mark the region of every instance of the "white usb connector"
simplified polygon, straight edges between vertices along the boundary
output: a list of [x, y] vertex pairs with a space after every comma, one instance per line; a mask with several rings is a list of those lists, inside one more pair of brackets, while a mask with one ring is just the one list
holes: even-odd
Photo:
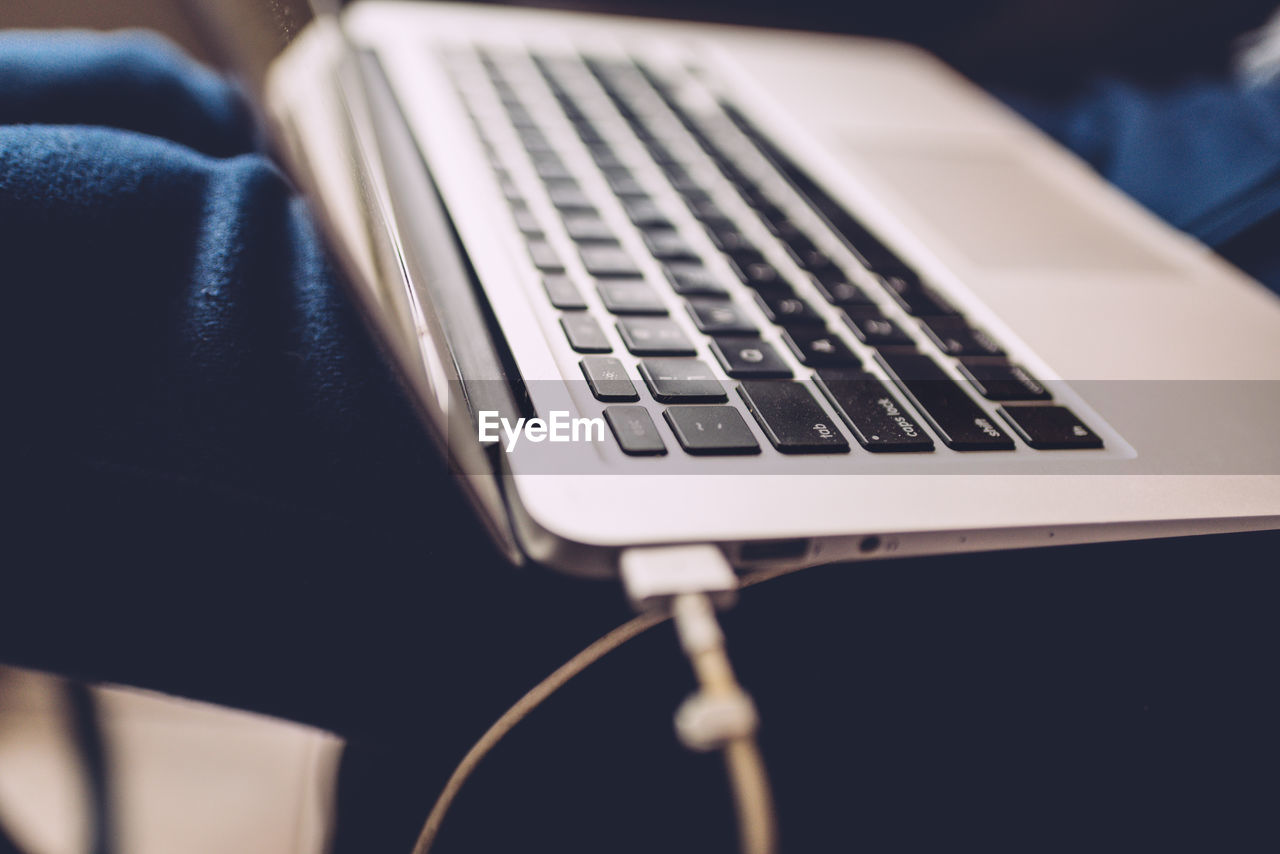
[[656, 609], [669, 610], [675, 597], [684, 594], [705, 594], [720, 608], [730, 607], [735, 600], [738, 583], [736, 574], [721, 550], [715, 546], [702, 544], [644, 547], [624, 550], [620, 556], [619, 568], [626, 592], [634, 608], [641, 613]]
[[742, 850], [746, 854], [773, 854], [776, 850], [776, 833], [772, 799], [767, 776], [755, 736], [759, 722], [754, 703], [738, 683], [728, 658], [723, 635], [715, 615], [715, 607], [727, 608], [735, 601], [738, 583], [736, 574], [720, 549], [706, 544], [627, 549], [620, 557], [620, 571], [628, 597], [638, 612], [672, 615], [681, 646], [691, 664], [700, 688], [683, 702], [675, 716], [676, 732], [684, 746], [697, 751], [723, 750], [734, 798]]

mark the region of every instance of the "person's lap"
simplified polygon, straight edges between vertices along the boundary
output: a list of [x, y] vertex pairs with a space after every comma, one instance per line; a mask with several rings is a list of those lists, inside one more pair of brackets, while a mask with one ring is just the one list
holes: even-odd
[[[343, 296], [303, 208], [275, 167], [255, 149], [247, 111], [227, 84], [144, 41], [0, 38], [0, 204], [4, 257], [9, 524], [0, 659], [251, 708], [330, 727], [363, 746], [346, 771], [378, 804], [343, 830], [339, 851], [404, 846], [453, 762], [503, 708], [570, 654], [628, 615], [617, 589], [509, 569], [488, 543]], [[1215, 568], [1219, 590], [1209, 611], [1194, 612], [1201, 570], [1134, 566], [1158, 553], [1131, 547], [1106, 552], [1111, 563], [1080, 572], [1081, 553], [993, 556], [822, 570], [750, 591], [728, 623], [742, 668], [766, 711], [766, 748], [781, 771], [783, 817], [814, 841], [833, 826], [812, 805], [869, 796], [864, 774], [814, 795], [824, 764], [808, 760], [847, 715], [863, 728], [838, 734], [833, 756], [861, 758], [875, 774], [897, 773], [887, 744], [926, 766], [925, 746], [945, 752], [952, 771], [978, 756], [945, 744], [965, 728], [997, 744], [1001, 728], [983, 715], [1025, 695], [1001, 682], [1021, 679], [1058, 711], [1019, 709], [1028, 742], [1083, 713], [1105, 745], [1119, 745], [1138, 696], [1162, 696], [1173, 711], [1152, 745], [1193, 733], [1196, 715], [1220, 723], [1251, 702], [1245, 671], [1277, 637], [1257, 622], [1273, 583], [1248, 566]], [[667, 814], [692, 821], [717, 783], [705, 764], [678, 755], [666, 717], [689, 682], [668, 638], [659, 633], [572, 691], [497, 760], [513, 773], [477, 782], [514, 803], [510, 787], [538, 768], [548, 790], [526, 794], [516, 814], [540, 830], [530, 806], [561, 795], [595, 817], [563, 842], [568, 851], [622, 821], [630, 803], [660, 803]], [[1179, 690], [1173, 660], [1193, 670], [1193, 684], [1225, 693], [1211, 708]], [[1243, 556], [1255, 540], [1177, 548], [1208, 562], [1222, 547]], [[466, 806], [461, 826], [505, 837]], [[1147, 694], [1122, 683], [1127, 668], [1147, 669]], [[933, 715], [890, 721], [914, 701], [935, 706]], [[661, 824], [637, 831], [626, 849], [661, 839]], [[884, 750], [849, 743], [878, 726]], [[1180, 608], [1197, 615], [1186, 627], [1175, 618]]]
[[5, 36], [0, 41], [0, 222], [4, 234], [6, 446], [9, 545], [0, 631], [0, 659], [260, 710], [328, 727], [357, 741], [385, 739], [412, 761], [428, 793], [491, 720], [546, 672], [627, 615], [618, 592], [511, 570], [492, 549], [338, 286], [301, 203], [269, 159], [254, 150], [249, 116], [232, 87], [148, 37]]

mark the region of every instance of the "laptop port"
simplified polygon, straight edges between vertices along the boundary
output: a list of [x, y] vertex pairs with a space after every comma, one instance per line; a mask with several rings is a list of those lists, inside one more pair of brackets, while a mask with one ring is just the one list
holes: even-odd
[[809, 541], [805, 539], [791, 539], [787, 540], [767, 541], [746, 543], [741, 546], [739, 553], [740, 560], [745, 563], [783, 561], [803, 558], [807, 554]]

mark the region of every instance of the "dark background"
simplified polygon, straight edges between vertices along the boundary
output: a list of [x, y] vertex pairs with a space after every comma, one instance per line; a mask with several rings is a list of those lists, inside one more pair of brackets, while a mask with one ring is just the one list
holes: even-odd
[[[698, 0], [626, 0], [612, 3], [571, 1], [529, 4], [857, 33], [908, 39], [929, 47], [972, 76], [1003, 85], [1069, 85], [1097, 72], [1111, 72], [1148, 80], [1175, 80], [1191, 74], [1219, 71], [1225, 67], [1235, 36], [1260, 25], [1277, 5], [1273, 0], [980, 0], [895, 0], [888, 2], [810, 0], [782, 3], [771, 0]], [[212, 61], [218, 55], [192, 14], [182, 8], [188, 0], [115, 0], [109, 3], [91, 3], [80, 0], [42, 0], [38, 3], [10, 4], [0, 14], [0, 25], [15, 27], [80, 26], [99, 28], [145, 25], [163, 31], [199, 57]], [[271, 0], [251, 0], [250, 5], [266, 6]]]
[[775, 0], [695, 0], [626, 0], [620, 3], [586, 2], [531, 4], [585, 9], [604, 8], [669, 17], [730, 21], [737, 23], [854, 33], [904, 39], [924, 45], [974, 77], [1004, 85], [1021, 83], [1066, 85], [1098, 72], [1118, 73], [1148, 79], [1175, 79], [1189, 74], [1220, 70], [1226, 65], [1233, 37], [1260, 24], [1277, 5], [1273, 0], [1183, 0], [920, 0], [825, 2], [820, 0], [780, 3]]

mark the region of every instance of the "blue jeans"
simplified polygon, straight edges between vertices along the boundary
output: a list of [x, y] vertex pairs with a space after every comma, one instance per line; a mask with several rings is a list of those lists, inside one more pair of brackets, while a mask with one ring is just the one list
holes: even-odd
[[[490, 547], [346, 299], [300, 200], [260, 147], [245, 104], [233, 88], [150, 35], [0, 35], [0, 221], [8, 559], [4, 560], [0, 660], [145, 686], [307, 721], [347, 735], [338, 851], [405, 851], [444, 777], [476, 736], [532, 683], [628, 614], [617, 589], [508, 568]], [[784, 837], [793, 850], [817, 850], [852, 832], [842, 817], [850, 803], [864, 807], [853, 832], [871, 848], [976, 836], [1013, 850], [1057, 827], [1058, 839], [1082, 843], [1110, 820], [1109, 803], [1127, 803], [1123, 828], [1171, 839], [1227, 840], [1250, 829], [1248, 799], [1268, 792], [1239, 782], [1237, 756], [1274, 757], [1275, 701], [1263, 695], [1268, 651], [1280, 648], [1270, 609], [1277, 582], [1246, 560], [1257, 537], [1175, 544], [891, 562], [812, 571], [747, 594], [727, 623], [742, 671], [764, 709], [766, 754], [777, 779]], [[481, 776], [459, 802], [454, 850], [503, 850], [541, 840], [558, 850], [656, 850], [675, 824], [699, 851], [725, 850], [731, 837], [718, 769], [676, 747], [667, 717], [691, 683], [666, 633], [656, 632], [568, 690], [493, 759], [503, 771]], [[1195, 97], [1260, 128], [1247, 157], [1232, 152], [1240, 136], [1193, 146], [1170, 166], [1189, 195], [1173, 194], [1132, 149], [1177, 152], [1175, 122], [1152, 134], [1123, 122], [1174, 119], [1174, 100], [1111, 87], [1058, 107], [1006, 96], [1174, 222], [1228, 243], [1270, 223], [1266, 180], [1280, 156], [1270, 125], [1275, 94], [1200, 87]], [[1227, 552], [1238, 558], [1206, 591], [1201, 567]], [[1248, 163], [1249, 173], [1221, 183], [1212, 164]], [[1252, 201], [1253, 218], [1223, 214], [1235, 194]], [[1250, 268], [1276, 281], [1274, 251]]]

